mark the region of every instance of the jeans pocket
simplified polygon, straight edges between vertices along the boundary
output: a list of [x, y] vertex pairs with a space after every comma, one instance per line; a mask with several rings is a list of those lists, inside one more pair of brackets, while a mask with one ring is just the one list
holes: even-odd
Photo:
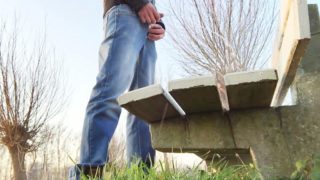
[[104, 18], [104, 23], [103, 21], [104, 25], [103, 27], [105, 34], [105, 38], [113, 36], [113, 35], [116, 31], [116, 23], [117, 11], [116, 7], [113, 7], [113, 8], [109, 10]]
[[104, 18], [107, 18], [109, 14], [113, 12], [114, 11], [116, 11], [114, 10], [118, 7], [116, 6], [111, 7], [109, 10], [108, 10], [104, 16]]

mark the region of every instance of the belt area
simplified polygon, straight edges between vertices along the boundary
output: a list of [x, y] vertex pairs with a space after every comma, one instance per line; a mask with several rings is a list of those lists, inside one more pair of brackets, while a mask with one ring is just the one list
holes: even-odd
[[114, 3], [114, 5], [127, 4], [125, 1], [126, 0], [115, 0]]

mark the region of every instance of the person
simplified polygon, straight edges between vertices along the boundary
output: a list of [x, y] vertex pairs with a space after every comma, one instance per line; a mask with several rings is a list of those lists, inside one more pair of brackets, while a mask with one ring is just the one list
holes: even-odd
[[[81, 144], [80, 149], [80, 164], [76, 165], [69, 173], [69, 179], [79, 179], [80, 172], [86, 175], [101, 175], [103, 166], [108, 162], [108, 146], [116, 128], [121, 111], [121, 107], [117, 104], [117, 98], [128, 89], [131, 90], [144, 87], [154, 83], [155, 65], [157, 57], [155, 46], [155, 41], [162, 39], [165, 34], [165, 29], [164, 25], [161, 21], [161, 15], [157, 10], [154, 4], [154, 0], [104, 0], [104, 39], [101, 45], [99, 53], [99, 72], [88, 103], [83, 127]], [[129, 113], [126, 126], [127, 134], [127, 156], [129, 164], [136, 158], [150, 167], [154, 163], [155, 152], [151, 145], [151, 140], [149, 126], [139, 118]]]

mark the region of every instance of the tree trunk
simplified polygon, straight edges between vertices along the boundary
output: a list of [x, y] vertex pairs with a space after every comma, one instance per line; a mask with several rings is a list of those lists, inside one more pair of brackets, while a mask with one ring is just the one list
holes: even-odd
[[11, 147], [9, 148], [9, 152], [11, 157], [14, 173], [14, 179], [17, 180], [27, 180], [25, 166], [25, 154], [24, 152], [20, 152], [18, 148], [15, 146], [16, 147]]

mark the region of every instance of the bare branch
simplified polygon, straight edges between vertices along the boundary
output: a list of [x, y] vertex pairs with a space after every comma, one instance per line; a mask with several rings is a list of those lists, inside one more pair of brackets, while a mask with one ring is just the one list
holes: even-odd
[[[270, 56], [271, 40], [273, 39], [275, 22], [278, 13], [276, 0], [229, 0], [225, 1], [207, 0], [197, 1], [199, 0], [187, 0], [183, 1], [173, 0], [170, 4], [173, 17], [172, 31], [168, 30], [175, 46], [180, 52], [183, 58], [179, 60], [186, 71], [198, 74], [201, 74], [209, 72], [214, 74], [217, 73], [222, 75], [229, 72], [252, 70], [258, 68], [265, 63], [265, 59]], [[197, 72], [198, 70], [204, 72]]]
[[48, 126], [49, 120], [57, 115], [62, 109], [65, 102], [64, 89], [60, 84], [60, 69], [56, 66], [50, 65], [56, 63], [55, 55], [50, 52], [46, 46], [46, 41], [44, 37], [31, 53], [27, 53], [20, 47], [21, 43], [19, 40], [17, 27], [15, 27], [11, 33], [7, 33], [4, 25], [0, 26], [0, 143], [7, 147], [11, 156], [16, 179], [25, 179], [25, 154], [31, 152], [35, 152], [43, 143], [47, 141], [50, 136], [50, 131]]

